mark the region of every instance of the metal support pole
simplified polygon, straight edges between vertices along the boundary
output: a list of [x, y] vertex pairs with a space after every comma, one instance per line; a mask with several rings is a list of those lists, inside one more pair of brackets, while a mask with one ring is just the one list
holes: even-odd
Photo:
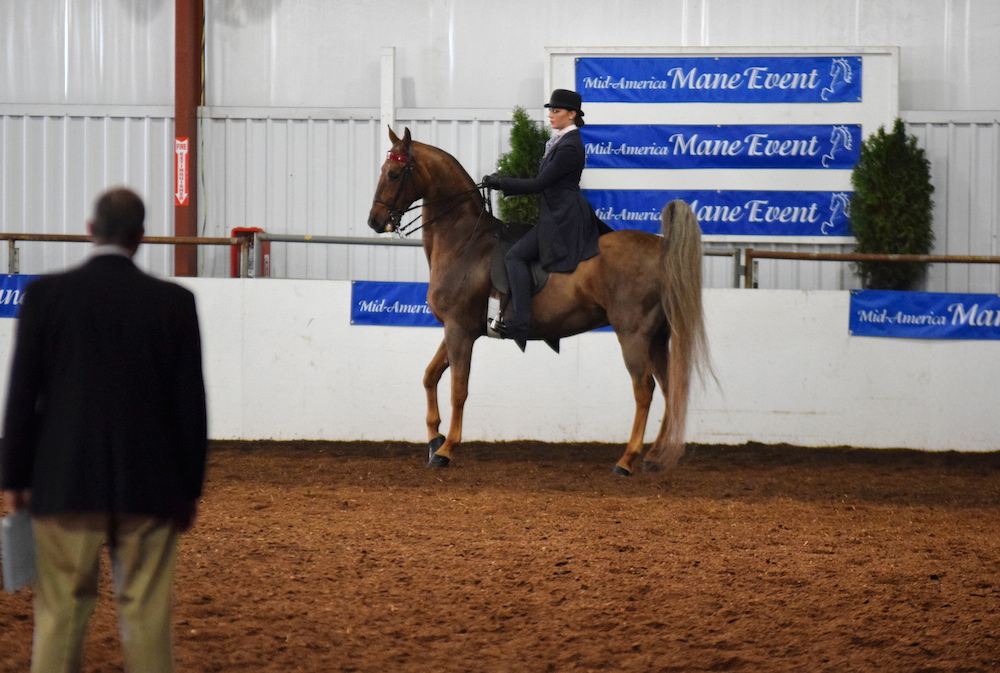
[[[174, 145], [175, 171], [174, 232], [176, 236], [187, 237], [197, 236], [198, 198], [198, 130], [197, 110], [203, 101], [203, 64], [204, 8], [203, 0], [175, 0], [175, 140]], [[176, 276], [197, 276], [197, 246], [176, 246], [175, 250], [174, 271]]]
[[8, 274], [15, 275], [19, 273], [19, 254], [15, 239], [12, 238], [8, 240]]
[[380, 115], [383, 128], [379, 131], [379, 135], [383, 140], [384, 149], [388, 150], [388, 141], [386, 129], [395, 127], [395, 112], [396, 108], [395, 95], [395, 47], [383, 47], [381, 53], [380, 107]]
[[249, 278], [249, 248], [250, 244], [248, 240], [244, 239], [240, 239], [240, 278]]
[[264, 247], [259, 237], [259, 232], [253, 232], [252, 247], [254, 259], [253, 264], [254, 277], [263, 277], [263, 266], [264, 262], [263, 257], [263, 249]]

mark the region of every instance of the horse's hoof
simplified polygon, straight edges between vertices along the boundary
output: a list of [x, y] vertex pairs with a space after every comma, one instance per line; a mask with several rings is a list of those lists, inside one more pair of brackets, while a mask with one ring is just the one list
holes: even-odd
[[612, 474], [616, 476], [628, 477], [632, 475], [631, 471], [630, 471], [617, 465], [612, 469]]
[[435, 456], [435, 452], [445, 443], [446, 439], [443, 435], [439, 435], [433, 439], [428, 442], [429, 450], [428, 456], [429, 460], [433, 460]]
[[648, 461], [642, 461], [642, 471], [649, 473], [657, 473], [662, 472], [663, 469], [661, 464], [656, 462]]
[[436, 455], [432, 455], [427, 465], [427, 468], [445, 468], [449, 467], [450, 463], [450, 459], [445, 456]]

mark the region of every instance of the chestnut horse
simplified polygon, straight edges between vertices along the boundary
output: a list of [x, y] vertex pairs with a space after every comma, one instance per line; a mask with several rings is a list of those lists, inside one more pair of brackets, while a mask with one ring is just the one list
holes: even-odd
[[[667, 405], [659, 432], [641, 464], [647, 472], [673, 468], [684, 451], [686, 409], [693, 371], [710, 372], [701, 298], [701, 229], [688, 204], [678, 200], [666, 204], [661, 215], [662, 237], [634, 230], [613, 231], [600, 237], [599, 254], [580, 263], [572, 273], [553, 273], [532, 302], [530, 339], [554, 340], [611, 324], [617, 335], [632, 382], [636, 409], [628, 444], [613, 470], [616, 475], [631, 475], [642, 452], [644, 434], [656, 382], [662, 387]], [[474, 341], [486, 333], [488, 299], [493, 292], [490, 272], [491, 258], [502, 223], [489, 213], [479, 187], [453, 156], [435, 147], [412, 140], [408, 128], [401, 139], [390, 129], [391, 148], [383, 165], [368, 221], [375, 232], [399, 231], [401, 219], [415, 201], [422, 199], [423, 245], [430, 271], [427, 303], [444, 328], [444, 339], [425, 371], [423, 382], [427, 399], [426, 422], [430, 451], [429, 467], [447, 467], [462, 436], [463, 416]], [[447, 437], [441, 436], [437, 386], [445, 370], [451, 367], [451, 419]]]

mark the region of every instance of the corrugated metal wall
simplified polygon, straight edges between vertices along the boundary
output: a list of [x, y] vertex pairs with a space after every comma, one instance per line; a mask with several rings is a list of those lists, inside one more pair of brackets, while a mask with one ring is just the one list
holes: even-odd
[[[258, 227], [277, 233], [370, 237], [365, 222], [386, 137], [379, 113], [381, 46], [396, 46], [397, 129], [408, 125], [416, 138], [452, 152], [475, 178], [489, 171], [504, 150], [513, 105], [536, 106], [544, 97], [545, 46], [602, 45], [748, 46], [899, 45], [901, 115], [932, 161], [938, 253], [997, 255], [1000, 230], [1000, 53], [996, 48], [1000, 6], [992, 0], [828, 0], [824, 2], [719, 0], [623, 0], [612, 9], [602, 0], [578, 0], [574, 14], [560, 13], [559, 27], [541, 20], [518, 24], [518, 31], [482, 30], [483, 25], [502, 26], [521, 10], [540, 10], [535, 2], [476, 7], [454, 0], [298, 3], [249, 3], [206, 0], [207, 103], [202, 116], [201, 234], [225, 237], [233, 227]], [[0, 4], [4, 77], [0, 78], [0, 231], [80, 234], [94, 195], [109, 185], [128, 182], [142, 192], [150, 206], [149, 233], [169, 236], [173, 223], [172, 188], [173, 4], [160, 0], [39, 0]], [[272, 273], [289, 277], [424, 280], [427, 268], [418, 249], [273, 243]], [[856, 286], [847, 264], [763, 260], [760, 267], [760, 287], [834, 289]], [[928, 289], [979, 292], [1000, 291], [1000, 274], [994, 267], [936, 265], [928, 278]], [[76, 262], [86, 253], [82, 244], [21, 243], [22, 271], [41, 274]], [[148, 270], [168, 276], [174, 267], [170, 247], [144, 247], [139, 262]], [[228, 276], [229, 250], [204, 248], [200, 262], [203, 275]], [[706, 259], [708, 286], [723, 287], [733, 284], [729, 259]], [[839, 246], [768, 246], [764, 248], [838, 252]]]
[[[297, 109], [275, 118], [273, 109], [209, 109], [203, 125], [205, 161], [203, 170], [207, 199], [204, 235], [228, 235], [235, 227], [254, 227], [278, 234], [373, 238], [367, 219], [387, 141], [387, 129], [382, 127], [376, 110], [363, 117], [356, 111], [336, 117], [328, 110]], [[283, 277], [369, 280], [426, 281], [428, 274], [422, 250], [410, 247], [356, 246], [271, 242], [271, 275]], [[464, 111], [432, 111], [431, 115], [404, 111], [397, 130], [409, 127], [415, 139], [448, 149], [475, 178], [493, 170], [497, 156], [505, 150], [510, 124], [509, 113], [502, 119], [469, 118]], [[203, 258], [204, 275], [223, 275], [229, 264], [220, 251], [208, 251]]]
[[[917, 137], [918, 145], [924, 148], [931, 163], [931, 179], [934, 186], [935, 254], [993, 256], [1000, 255], [1000, 114], [988, 113], [949, 115], [934, 113], [908, 113], [906, 117], [908, 131]], [[929, 289], [958, 292], [995, 293], [1000, 291], [1000, 270], [996, 265], [938, 264], [931, 267], [928, 280]]]
[[[83, 234], [96, 193], [111, 185], [129, 185], [145, 197], [147, 204], [146, 232], [152, 236], [173, 236], [172, 168], [173, 108], [58, 106], [0, 106], [0, 204], [0, 230], [8, 233]], [[85, 244], [25, 242], [18, 243], [21, 273], [45, 273], [79, 262], [88, 252]], [[142, 247], [136, 261], [144, 268], [168, 276], [173, 267], [172, 246], [151, 245]], [[8, 270], [7, 249], [3, 251], [1, 269]]]
[[[366, 221], [381, 160], [385, 132], [377, 115], [327, 116], [260, 110], [211, 108], [202, 120], [202, 236], [228, 236], [234, 227], [258, 227], [273, 234], [371, 237]], [[147, 226], [150, 235], [172, 235], [171, 119], [166, 110], [40, 107], [13, 112], [0, 105], [3, 180], [0, 184], [4, 232], [81, 233], [93, 195], [108, 184], [130, 184], [140, 190], [151, 206]], [[1000, 124], [986, 114], [906, 113], [908, 131], [915, 135], [931, 161], [935, 193], [936, 253], [955, 255], [1000, 255]], [[373, 280], [426, 280], [426, 267], [420, 249], [288, 243], [271, 243], [272, 275], [285, 277]], [[506, 150], [509, 119], [446, 118], [399, 119], [399, 129], [408, 126], [416, 139], [450, 150], [475, 178], [491, 170], [497, 156]], [[763, 260], [758, 271], [760, 288], [841, 289], [857, 286], [847, 263]], [[1000, 292], [1000, 271], [993, 265], [933, 265], [926, 286], [933, 291]], [[86, 252], [80, 244], [20, 243], [22, 272], [47, 272], [79, 261]], [[201, 258], [201, 275], [223, 277], [229, 274], [229, 249], [204, 247]], [[173, 262], [170, 246], [145, 246], [139, 263], [158, 274], [170, 275]], [[732, 263], [727, 258], [706, 258], [706, 284], [711, 287], [732, 286]], [[756, 248], [813, 252], [846, 250], [845, 246], [768, 244]], [[714, 244], [710, 249], [730, 249], [728, 244]], [[462, 111], [437, 111], [455, 117]], [[5, 251], [0, 260], [6, 269]]]
[[[206, 116], [201, 123], [205, 213], [201, 234], [212, 236], [229, 235], [234, 227], [260, 228], [274, 234], [366, 236], [363, 192], [373, 193], [378, 166], [377, 114], [366, 118], [298, 116], [279, 118], [243, 114], [239, 117], [226, 113]], [[387, 264], [376, 256], [395, 252], [382, 249], [326, 245], [275, 243], [271, 245], [271, 267], [273, 276], [288, 277], [348, 279], [377, 275], [376, 269]], [[203, 275], [226, 275], [229, 271], [228, 252], [205, 250], [202, 256]]]
[[[260, 227], [272, 233], [353, 236], [369, 236], [366, 220], [379, 167], [384, 133], [377, 119], [322, 119], [306, 116], [260, 119], [225, 116], [216, 108], [204, 134], [208, 157], [205, 167], [206, 192], [222, 197], [209, 202], [205, 235], [219, 236], [238, 226]], [[1000, 255], [1000, 122], [987, 117], [941, 113], [919, 113], [907, 126], [931, 159], [935, 195], [936, 253], [956, 255]], [[272, 243], [272, 273], [285, 277], [396, 280], [426, 280], [426, 268], [419, 250]], [[497, 156], [506, 150], [509, 119], [446, 119], [462, 113], [451, 109], [432, 119], [399, 119], [398, 128], [409, 127], [414, 138], [443, 148], [455, 155], [475, 179], [491, 170]], [[848, 263], [762, 260], [759, 269], [759, 287], [833, 290], [858, 286]], [[1000, 273], [994, 265], [933, 265], [926, 286], [933, 291], [1000, 292]], [[705, 261], [706, 284], [711, 287], [732, 287], [732, 261], [713, 257]], [[753, 245], [759, 249], [804, 252], [849, 252], [849, 246], [784, 244]], [[221, 262], [206, 264], [206, 275], [219, 275]], [[708, 249], [729, 250], [729, 244], [713, 244]]]

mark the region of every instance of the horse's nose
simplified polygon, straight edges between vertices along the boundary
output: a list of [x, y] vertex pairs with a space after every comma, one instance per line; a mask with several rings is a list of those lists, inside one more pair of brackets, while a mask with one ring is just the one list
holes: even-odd
[[385, 222], [380, 220], [380, 219], [374, 208], [370, 213], [368, 220], [368, 226], [377, 233], [383, 233], [385, 230]]

